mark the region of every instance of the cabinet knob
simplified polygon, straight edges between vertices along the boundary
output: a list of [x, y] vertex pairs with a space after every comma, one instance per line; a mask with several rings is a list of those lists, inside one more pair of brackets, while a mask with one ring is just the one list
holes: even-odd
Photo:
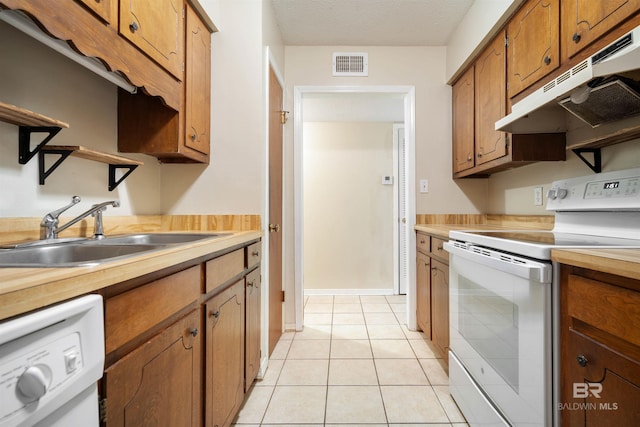
[[220, 314], [219, 310], [215, 310], [217, 311], [211, 313], [212, 316], [217, 319], [218, 318]]
[[259, 256], [259, 251], [255, 250], [257, 251], [254, 251], [250, 254], [255, 257]]
[[471, 161], [472, 160], [472, 156], [470, 154], [467, 158], [467, 161]]
[[437, 246], [437, 250], [439, 251], [442, 251], [443, 250], [443, 246], [444, 245], [440, 244]]
[[551, 63], [551, 58], [549, 56], [545, 56], [544, 61], [545, 64], [548, 65]]
[[251, 287], [254, 287], [255, 283], [255, 281], [253, 280], [247, 283], [247, 285]]
[[577, 356], [577, 361], [580, 366], [584, 367], [587, 365], [588, 361], [588, 359], [583, 355], [581, 354]]
[[482, 153], [478, 153], [477, 156], [479, 158], [483, 157], [482, 156]]
[[189, 333], [194, 337], [196, 337], [199, 331], [197, 328], [193, 328], [189, 330]]
[[425, 244], [425, 240], [420, 240], [420, 244]]
[[131, 32], [136, 32], [139, 28], [138, 24], [136, 22], [132, 22], [129, 26]]
[[581, 38], [580, 34], [576, 33], [575, 32], [572, 38], [572, 39], [575, 43], [579, 43], [581, 39]]
[[197, 136], [196, 138], [196, 134], [191, 134], [190, 137], [191, 141], [194, 141], [195, 143]]

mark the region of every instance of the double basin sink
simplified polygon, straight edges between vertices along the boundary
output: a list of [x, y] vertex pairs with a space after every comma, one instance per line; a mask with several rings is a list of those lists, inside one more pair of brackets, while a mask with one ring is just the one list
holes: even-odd
[[95, 239], [61, 239], [45, 240], [26, 243], [0, 249], [0, 267], [27, 267], [31, 268], [50, 267], [79, 267], [92, 266], [141, 254], [147, 252], [208, 239], [215, 239], [229, 234], [227, 233], [142, 233], [136, 234], [108, 237], [99, 240]]

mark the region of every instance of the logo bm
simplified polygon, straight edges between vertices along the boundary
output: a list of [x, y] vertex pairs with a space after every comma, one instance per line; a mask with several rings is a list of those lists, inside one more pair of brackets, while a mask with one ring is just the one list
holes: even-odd
[[573, 383], [573, 398], [586, 398], [591, 395], [595, 398], [600, 398], [600, 394], [602, 391], [602, 384], [596, 383]]

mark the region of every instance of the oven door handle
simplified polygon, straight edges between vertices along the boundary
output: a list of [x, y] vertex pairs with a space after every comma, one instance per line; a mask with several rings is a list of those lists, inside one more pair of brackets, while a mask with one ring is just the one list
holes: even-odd
[[459, 247], [450, 242], [445, 242], [444, 247], [450, 254], [460, 256], [474, 262], [530, 280], [534, 280], [541, 283], [551, 283], [552, 279], [552, 274], [551, 265], [511, 255], [485, 248], [478, 250], [472, 245], [468, 245], [464, 248]]

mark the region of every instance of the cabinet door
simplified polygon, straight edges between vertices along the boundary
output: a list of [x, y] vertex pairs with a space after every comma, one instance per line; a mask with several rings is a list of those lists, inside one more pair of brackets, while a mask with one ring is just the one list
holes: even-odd
[[529, 0], [511, 20], [507, 28], [508, 44], [507, 65], [508, 75], [508, 97], [511, 98], [538, 81], [560, 66], [559, 16], [559, 0]]
[[227, 288], [219, 294], [210, 299], [205, 305], [206, 312], [205, 377], [205, 427], [218, 427], [229, 426], [241, 406], [244, 396], [244, 322], [245, 310], [244, 279]]
[[176, 77], [178, 80], [182, 80], [184, 59], [184, 37], [183, 0], [177, 0], [128, 0], [120, 2], [120, 11], [119, 30], [120, 34], [129, 40], [150, 57]]
[[149, 426], [186, 427], [202, 425], [201, 408], [201, 336], [198, 332], [200, 321], [200, 312], [196, 310], [167, 328], [108, 368], [104, 374], [103, 381], [106, 400], [106, 426]]
[[106, 22], [115, 26], [115, 22], [117, 22], [117, 16], [118, 0], [77, 0], [91, 10]]
[[416, 279], [417, 277], [416, 288], [416, 314], [418, 326], [420, 327], [427, 338], [431, 339], [432, 335], [431, 322], [431, 312], [430, 263], [430, 258], [421, 252], [417, 252]]
[[562, 0], [562, 9], [561, 27], [563, 60], [571, 58], [583, 49], [615, 27], [624, 20], [640, 10], [640, 0], [610, 0], [604, 1], [582, 0]]
[[431, 261], [431, 281], [432, 303], [432, 340], [435, 345], [440, 351], [443, 356], [446, 360], [449, 346], [449, 270], [448, 265], [433, 259]]
[[574, 331], [569, 331], [568, 353], [561, 358], [563, 377], [561, 402], [569, 408], [577, 407], [581, 410], [562, 410], [562, 425], [596, 427], [608, 425], [615, 426], [626, 426], [637, 425], [640, 415], [640, 363], [611, 349], [602, 343]]
[[261, 300], [261, 274], [260, 269], [256, 269], [246, 277], [245, 300], [246, 301], [245, 314], [245, 392], [249, 389], [257, 375], [260, 368], [261, 354], [260, 348], [261, 322], [260, 310]]
[[495, 131], [495, 122], [505, 116], [506, 104], [506, 83], [505, 66], [506, 66], [504, 41], [505, 36], [502, 31], [483, 52], [475, 64], [475, 130], [476, 152], [476, 166], [504, 156], [507, 152], [505, 141], [505, 132]]
[[453, 86], [452, 91], [453, 119], [453, 128], [452, 132], [453, 142], [453, 172], [456, 173], [471, 168], [475, 165], [474, 159], [475, 155], [474, 126], [474, 68], [472, 65]]
[[186, 26], [186, 38], [185, 83], [185, 146], [207, 155], [209, 154], [210, 140], [210, 94], [211, 74], [210, 70], [211, 64], [211, 35], [205, 25], [191, 7], [187, 7]]

